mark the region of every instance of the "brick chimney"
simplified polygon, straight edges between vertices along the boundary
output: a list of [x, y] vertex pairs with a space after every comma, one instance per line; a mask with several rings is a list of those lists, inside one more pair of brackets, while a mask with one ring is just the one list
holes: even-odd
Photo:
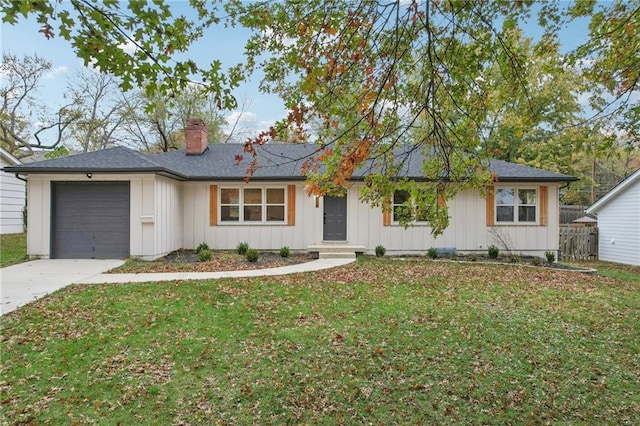
[[201, 155], [206, 150], [208, 145], [207, 134], [207, 126], [203, 119], [191, 118], [193, 119], [187, 119], [186, 124], [186, 155]]

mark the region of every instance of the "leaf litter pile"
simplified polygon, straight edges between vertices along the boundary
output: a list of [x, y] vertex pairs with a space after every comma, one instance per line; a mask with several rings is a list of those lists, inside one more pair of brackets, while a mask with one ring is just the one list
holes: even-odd
[[135, 422], [173, 424], [395, 424], [452, 423], [496, 424], [581, 423], [636, 424], [640, 421], [640, 288], [638, 283], [602, 277], [513, 266], [476, 265], [408, 260], [367, 259], [348, 266], [320, 272], [265, 278], [120, 285], [72, 286], [2, 317], [1, 329], [2, 351], [0, 390], [3, 423], [130, 424]]

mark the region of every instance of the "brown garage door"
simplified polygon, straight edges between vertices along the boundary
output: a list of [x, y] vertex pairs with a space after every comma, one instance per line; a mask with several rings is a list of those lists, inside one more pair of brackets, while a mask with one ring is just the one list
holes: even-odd
[[129, 256], [130, 238], [130, 197], [129, 182], [52, 182], [51, 195], [52, 193], [51, 258], [80, 259], [84, 258], [109, 259], [125, 258]]

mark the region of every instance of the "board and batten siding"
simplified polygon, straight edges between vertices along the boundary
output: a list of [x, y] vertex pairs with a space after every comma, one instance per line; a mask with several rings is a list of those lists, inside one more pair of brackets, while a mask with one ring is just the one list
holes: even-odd
[[[396, 224], [385, 226], [380, 208], [372, 208], [358, 199], [358, 190], [361, 185], [357, 185], [349, 192], [348, 211], [347, 239], [354, 244], [364, 245], [369, 253], [378, 245], [383, 245], [390, 253], [424, 253], [430, 248], [454, 248], [458, 251], [471, 252], [486, 252], [488, 246], [494, 244], [504, 250], [506, 245], [512, 252], [542, 256], [545, 251], [558, 251], [558, 223], [559, 211], [557, 185], [531, 183], [527, 183], [526, 187], [547, 186], [547, 225], [504, 225], [486, 226], [486, 200], [479, 195], [477, 191], [467, 190], [460, 192], [451, 200], [446, 200], [449, 209], [450, 223], [441, 235], [435, 238], [431, 234], [431, 227], [424, 225], [416, 225], [406, 228]], [[514, 185], [503, 184], [508, 187]]]
[[[459, 251], [474, 252], [486, 252], [488, 245], [495, 244], [504, 250], [505, 246], [514, 253], [532, 254], [542, 256], [545, 251], [557, 251], [559, 226], [558, 187], [554, 184], [529, 183], [526, 187], [547, 187], [547, 225], [506, 225], [486, 226], [486, 200], [475, 191], [463, 191], [452, 200], [447, 201], [451, 218], [450, 226], [437, 238], [432, 237], [430, 226], [418, 225], [407, 228], [394, 224], [385, 227], [381, 208], [371, 206], [361, 201], [358, 194], [361, 184], [352, 185], [347, 196], [347, 243], [363, 245], [369, 253], [373, 253], [377, 245], [382, 245], [391, 253], [424, 253], [430, 248], [455, 248]], [[306, 195], [302, 182], [295, 185], [295, 225], [220, 224], [217, 217], [218, 202], [211, 203], [211, 193], [218, 194], [221, 187], [247, 187], [243, 184], [223, 182], [183, 183], [183, 248], [192, 249], [204, 242], [214, 249], [235, 249], [239, 242], [248, 242], [253, 248], [276, 250], [285, 245], [294, 250], [306, 250], [308, 246], [322, 242], [323, 214], [323, 202], [322, 197], [316, 205], [315, 199]], [[276, 186], [286, 187], [291, 184], [286, 182], [257, 183], [248, 184], [253, 187]], [[211, 206], [217, 210], [212, 216]], [[211, 224], [212, 220], [217, 221], [215, 225]]]
[[[248, 242], [253, 248], [275, 250], [287, 245], [291, 250], [306, 250], [309, 245], [321, 243], [323, 233], [323, 200], [307, 196], [303, 183], [279, 182], [251, 182], [250, 187], [285, 187], [287, 202], [287, 224], [232, 224], [217, 222], [217, 211], [212, 216], [212, 205], [211, 194], [219, 194], [219, 188], [228, 187], [246, 188], [247, 184], [236, 182], [181, 182], [151, 174], [106, 174], [94, 173], [91, 180], [83, 174], [65, 175], [31, 175], [29, 179], [28, 201], [30, 207], [28, 213], [29, 227], [27, 247], [29, 256], [46, 258], [50, 256], [51, 228], [51, 181], [130, 181], [130, 256], [150, 260], [154, 259], [181, 248], [194, 249], [203, 241], [214, 249], [235, 249], [239, 242]], [[474, 191], [464, 191], [448, 202], [451, 224], [437, 239], [432, 236], [430, 226], [418, 225], [407, 228], [393, 224], [385, 227], [381, 207], [373, 208], [360, 200], [358, 194], [361, 184], [352, 185], [347, 196], [347, 243], [363, 245], [368, 253], [373, 253], [377, 245], [382, 245], [391, 253], [424, 253], [430, 248], [454, 248], [459, 251], [484, 252], [491, 243], [516, 253], [543, 255], [545, 251], [556, 251], [558, 246], [558, 185], [533, 183], [526, 186], [547, 186], [547, 226], [529, 225], [505, 225], [487, 226], [486, 200]], [[291, 209], [290, 198], [294, 198], [295, 211]]]
[[[0, 172], [0, 234], [12, 234], [24, 232], [23, 213], [26, 201], [26, 186], [25, 182], [19, 179], [13, 174], [4, 172]], [[19, 164], [19, 161], [5, 158], [2, 154], [0, 164], [0, 168]]]
[[156, 217], [155, 236], [156, 248], [153, 256], [163, 256], [182, 247], [182, 190], [180, 182], [157, 176], [155, 180], [155, 205]]
[[598, 255], [600, 260], [633, 265], [640, 265], [640, 179], [604, 205], [597, 213], [599, 233], [599, 251]]
[[93, 173], [91, 180], [83, 174], [43, 175], [30, 174], [28, 188], [28, 218], [29, 228], [27, 238], [27, 252], [30, 257], [50, 258], [51, 230], [51, 182], [57, 181], [70, 182], [130, 181], [130, 256], [150, 260], [155, 259], [174, 250], [181, 248], [180, 224], [182, 211], [180, 205], [180, 182], [174, 181], [151, 174], [107, 174]]
[[[276, 250], [286, 245], [292, 250], [306, 250], [309, 245], [317, 243], [322, 240], [322, 228], [323, 212], [321, 204], [317, 208], [313, 199], [306, 194], [302, 183], [295, 184], [295, 220], [293, 225], [286, 224], [242, 224], [222, 223], [218, 220], [216, 225], [211, 225], [211, 193], [219, 194], [219, 188], [274, 187], [280, 187], [285, 188], [288, 208], [291, 196], [289, 190], [292, 182], [253, 182], [247, 185], [243, 183], [210, 181], [212, 182], [185, 183], [183, 187], [183, 249], [195, 249], [200, 243], [205, 242], [211, 249], [235, 249], [240, 242], [248, 242], [252, 248], [263, 250]], [[214, 202], [214, 208], [219, 209], [219, 204]], [[211, 186], [216, 186], [212, 192]], [[287, 217], [289, 212], [285, 211]]]
[[[132, 234], [131, 245], [131, 256], [151, 261], [181, 248], [181, 230], [182, 212], [181, 203], [182, 197], [181, 182], [154, 175], [145, 175], [139, 178], [134, 175], [131, 180], [131, 230]], [[134, 230], [136, 234], [133, 238]]]

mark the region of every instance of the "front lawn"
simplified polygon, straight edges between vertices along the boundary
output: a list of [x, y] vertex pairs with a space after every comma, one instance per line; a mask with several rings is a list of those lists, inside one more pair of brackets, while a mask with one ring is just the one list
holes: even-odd
[[20, 234], [8, 234], [0, 235], [0, 267], [4, 267], [23, 262], [28, 260], [26, 245], [26, 233], [22, 233]]
[[431, 424], [636, 424], [640, 423], [640, 283], [613, 278], [510, 266], [366, 258], [345, 267], [313, 273], [266, 278], [117, 285], [73, 286], [2, 317], [2, 360], [0, 370], [0, 399], [6, 423], [59, 424]]

